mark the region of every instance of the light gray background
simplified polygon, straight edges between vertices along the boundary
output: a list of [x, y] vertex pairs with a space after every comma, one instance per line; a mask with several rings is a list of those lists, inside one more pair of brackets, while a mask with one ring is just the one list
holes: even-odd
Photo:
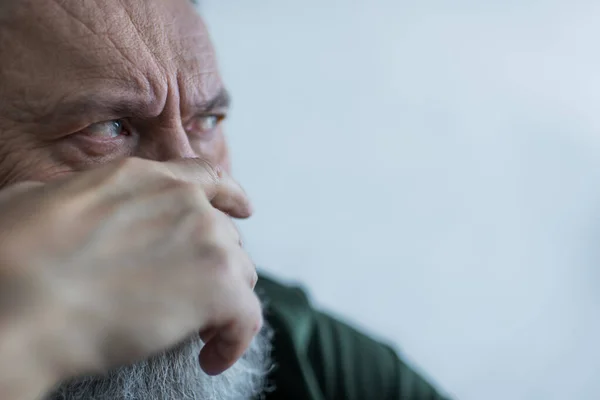
[[448, 1], [206, 0], [204, 10], [217, 45], [225, 77], [235, 99], [229, 126], [236, 175], [252, 195], [257, 211], [253, 220], [242, 225], [249, 248], [258, 263], [281, 277], [308, 285], [316, 302], [398, 346], [405, 356], [457, 398], [493, 400], [548, 399], [600, 399], [599, 247], [600, 234], [600, 3], [591, 1]]

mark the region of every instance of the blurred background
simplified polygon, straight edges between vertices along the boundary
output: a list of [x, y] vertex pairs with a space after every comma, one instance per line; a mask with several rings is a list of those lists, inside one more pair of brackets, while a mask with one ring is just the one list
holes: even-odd
[[600, 399], [600, 269], [600, 46], [600, 4], [596, 1], [508, 0], [504, 1], [266, 0], [205, 0], [204, 11], [215, 40], [226, 80], [234, 96], [234, 108], [227, 127], [233, 149], [234, 172], [252, 196], [257, 212], [252, 220], [242, 225], [248, 247], [258, 264], [276, 276], [308, 287], [316, 304], [396, 346], [409, 361], [458, 400]]

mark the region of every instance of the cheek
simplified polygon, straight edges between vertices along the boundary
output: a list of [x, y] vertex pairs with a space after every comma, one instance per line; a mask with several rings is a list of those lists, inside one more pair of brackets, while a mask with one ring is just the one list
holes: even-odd
[[226, 138], [224, 134], [221, 134], [219, 138], [218, 149], [217, 153], [218, 155], [217, 160], [215, 160], [216, 165], [220, 166], [222, 168], [229, 174], [231, 174], [231, 162], [229, 156], [229, 150]]
[[213, 164], [218, 166], [225, 170], [227, 173], [231, 173], [231, 166], [226, 138], [222, 131], [214, 139], [207, 142], [198, 141], [194, 146], [194, 150], [198, 156], [204, 158]]
[[55, 161], [49, 149], [43, 148], [31, 148], [23, 147], [10, 149], [7, 145], [3, 145], [0, 151], [0, 188], [23, 181], [49, 181], [65, 174], [72, 172], [72, 169]]
[[224, 148], [222, 158], [220, 164], [219, 162], [219, 166], [225, 170], [230, 176], [231, 174], [231, 161], [229, 155], [229, 151], [226, 140], [225, 142], [224, 140]]

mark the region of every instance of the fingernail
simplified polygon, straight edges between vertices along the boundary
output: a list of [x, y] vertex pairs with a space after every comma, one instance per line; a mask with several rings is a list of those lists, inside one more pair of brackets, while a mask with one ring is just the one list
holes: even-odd
[[229, 361], [231, 357], [231, 345], [224, 341], [219, 341], [217, 344], [216, 349], [217, 353], [221, 359], [225, 361]]

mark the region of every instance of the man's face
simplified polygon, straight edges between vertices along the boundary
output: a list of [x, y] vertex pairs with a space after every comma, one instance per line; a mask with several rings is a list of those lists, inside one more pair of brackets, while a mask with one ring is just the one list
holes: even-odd
[[[23, 180], [48, 181], [67, 174], [88, 169], [128, 156], [134, 156], [161, 161], [178, 158], [201, 157], [225, 169], [229, 168], [228, 153], [220, 122], [227, 113], [228, 99], [218, 72], [214, 51], [205, 27], [189, 0], [1, 0], [0, 5], [0, 187]], [[192, 338], [177, 349], [138, 364], [113, 371], [106, 377], [86, 378], [62, 385], [48, 399], [145, 399], [174, 398], [181, 399], [243, 399], [260, 392], [268, 364], [268, 336], [257, 337], [244, 357], [222, 376], [211, 378], [202, 373], [197, 358], [202, 344], [199, 338]]]
[[127, 156], [136, 156], [160, 161], [188, 157], [202, 157], [227, 169], [230, 165], [224, 136], [219, 123], [227, 113], [228, 97], [218, 72], [214, 50], [204, 24], [189, 0], [126, 0], [116, 1], [72, 0], [13, 0], [1, 2], [0, 14], [0, 185], [26, 180], [48, 180], [76, 171], [88, 169]]

